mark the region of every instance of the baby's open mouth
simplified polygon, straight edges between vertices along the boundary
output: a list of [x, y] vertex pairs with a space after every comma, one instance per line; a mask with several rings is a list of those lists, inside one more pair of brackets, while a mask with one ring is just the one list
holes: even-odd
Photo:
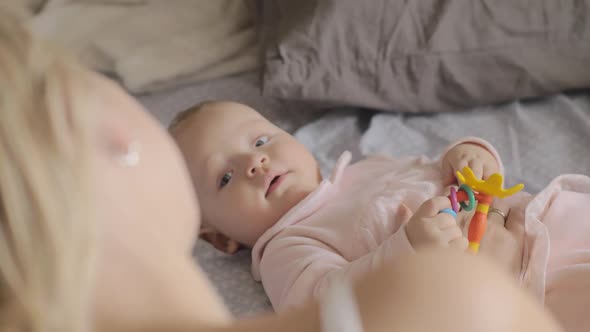
[[274, 177], [271, 180], [266, 192], [265, 197], [267, 197], [279, 186], [282, 181], [283, 177], [282, 175], [278, 175]]

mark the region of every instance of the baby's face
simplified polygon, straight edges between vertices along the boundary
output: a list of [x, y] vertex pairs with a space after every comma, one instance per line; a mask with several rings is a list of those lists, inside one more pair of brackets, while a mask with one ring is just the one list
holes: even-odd
[[173, 133], [186, 159], [201, 204], [204, 221], [226, 236], [248, 246], [253, 246], [257, 239], [290, 209], [316, 188], [321, 180], [316, 161], [309, 151], [293, 137], [268, 121], [254, 110], [244, 105], [228, 102], [218, 102], [207, 105], [184, 121]]

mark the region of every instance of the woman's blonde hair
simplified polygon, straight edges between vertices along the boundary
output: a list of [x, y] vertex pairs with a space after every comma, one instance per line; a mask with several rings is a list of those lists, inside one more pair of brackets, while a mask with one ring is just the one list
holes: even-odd
[[92, 280], [93, 249], [94, 237], [89, 191], [86, 181], [88, 141], [87, 115], [76, 106], [76, 99], [68, 96], [80, 83], [73, 82], [76, 71], [80, 70], [75, 64], [36, 39], [13, 17], [0, 11], [0, 331], [82, 331], [90, 329], [89, 298]]

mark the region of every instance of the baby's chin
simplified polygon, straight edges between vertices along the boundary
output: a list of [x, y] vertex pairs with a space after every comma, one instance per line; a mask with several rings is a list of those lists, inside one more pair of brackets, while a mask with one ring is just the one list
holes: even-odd
[[[246, 241], [242, 242], [244, 245], [251, 248], [266, 232], [280, 222], [283, 217], [309, 195], [316, 187], [311, 187], [304, 190], [300, 189], [290, 191], [277, 200], [270, 203], [270, 209], [259, 215], [249, 218], [253, 220], [257, 218], [255, 225], [245, 232], [251, 234]], [[238, 223], [238, 227], [243, 226], [243, 223]]]

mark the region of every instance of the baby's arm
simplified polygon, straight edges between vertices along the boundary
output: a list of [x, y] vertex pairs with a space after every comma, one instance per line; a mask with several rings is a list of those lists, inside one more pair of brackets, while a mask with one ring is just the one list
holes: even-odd
[[275, 310], [279, 312], [291, 307], [298, 306], [313, 298], [317, 298], [328, 286], [331, 278], [346, 278], [350, 280], [356, 280], [365, 273], [371, 271], [380, 266], [386, 261], [395, 261], [408, 253], [414, 253], [413, 248], [409, 242], [404, 227], [400, 229], [385, 241], [374, 251], [354, 261], [349, 261], [333, 248], [318, 240], [301, 236], [291, 236], [271, 241], [265, 251], [260, 264], [260, 273], [264, 288], [272, 303]]
[[467, 241], [462, 234], [454, 219], [446, 213], [438, 213], [445, 208], [450, 208], [450, 201], [445, 197], [437, 197], [423, 203], [410, 220], [407, 225], [401, 225], [396, 232], [384, 241], [373, 251], [353, 261], [349, 261], [333, 249], [322, 242], [309, 237], [301, 236], [288, 236], [272, 241], [267, 247], [260, 263], [260, 271], [264, 287], [276, 310], [280, 311], [287, 307], [300, 304], [313, 297], [318, 297], [329, 285], [334, 278], [356, 280], [365, 274], [387, 264], [398, 261], [401, 257], [414, 252], [414, 248], [431, 247], [451, 247], [463, 250], [467, 248]]

